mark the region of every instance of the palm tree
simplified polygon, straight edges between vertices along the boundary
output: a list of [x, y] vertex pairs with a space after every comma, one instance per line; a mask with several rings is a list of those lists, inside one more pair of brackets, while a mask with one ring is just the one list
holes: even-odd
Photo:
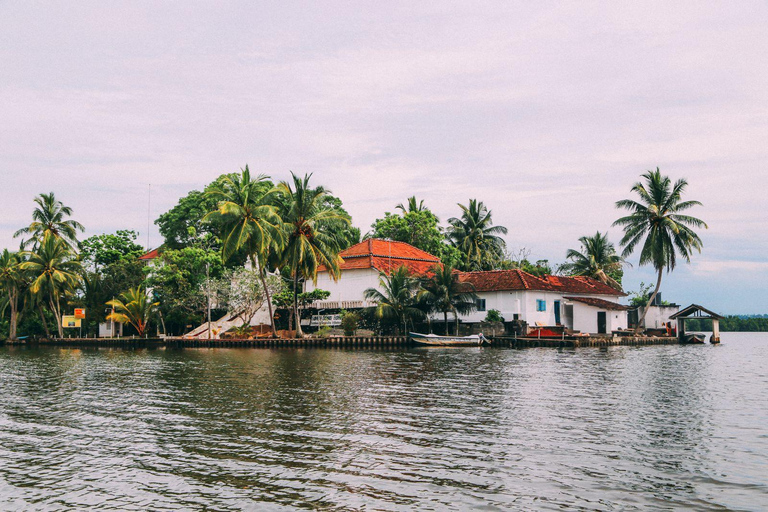
[[223, 177], [207, 194], [219, 200], [218, 209], [205, 217], [216, 216], [223, 220], [225, 233], [222, 245], [222, 258], [226, 261], [241, 249], [245, 248], [253, 268], [258, 271], [263, 287], [270, 318], [273, 335], [277, 337], [270, 294], [266, 281], [267, 261], [271, 253], [279, 249], [283, 242], [280, 219], [274, 207], [270, 203], [271, 187], [268, 176], [260, 175], [252, 179], [247, 164], [240, 175], [231, 175]]
[[407, 207], [402, 202], [396, 206], [396, 209], [400, 209], [403, 213], [403, 214], [411, 212], [421, 212], [426, 210], [423, 199], [417, 202], [416, 196], [412, 196], [407, 199]]
[[571, 275], [589, 276], [601, 282], [618, 290], [622, 289], [621, 284], [612, 276], [620, 273], [624, 260], [616, 253], [614, 245], [608, 241], [607, 234], [602, 234], [598, 231], [594, 236], [584, 236], [579, 239], [581, 246], [581, 251], [569, 248], [565, 259], [572, 260], [561, 267], [563, 271]]
[[401, 325], [406, 333], [408, 321], [424, 317], [424, 312], [417, 307], [416, 300], [419, 287], [419, 281], [412, 276], [406, 266], [401, 266], [389, 275], [380, 271], [379, 283], [382, 291], [376, 288], [369, 288], [364, 291], [364, 296], [366, 300], [376, 303], [375, 312], [377, 319], [392, 318], [396, 320], [396, 331], [399, 335]]
[[130, 323], [136, 330], [140, 337], [144, 335], [146, 330], [147, 325], [152, 315], [159, 304], [158, 302], [151, 302], [145, 290], [141, 287], [131, 289], [120, 295], [121, 299], [114, 299], [105, 303], [114, 310], [107, 316], [107, 320], [110, 320], [121, 323]]
[[491, 211], [487, 209], [483, 202], [479, 202], [475, 199], [470, 199], [468, 206], [458, 205], [462, 211], [461, 218], [451, 218], [447, 221], [450, 225], [448, 232], [448, 237], [456, 248], [463, 254], [463, 264], [464, 270], [488, 270], [494, 268], [503, 258], [506, 245], [503, 239], [498, 235], [505, 235], [509, 231], [503, 226], [493, 226]]
[[298, 306], [298, 285], [300, 278], [316, 280], [319, 266], [324, 266], [335, 280], [339, 278], [342, 259], [338, 254], [345, 245], [345, 230], [349, 227], [350, 219], [348, 215], [336, 208], [329, 206], [327, 200], [331, 192], [321, 186], [314, 188], [309, 187], [310, 173], [301, 178], [292, 173], [292, 183], [283, 181], [278, 186], [280, 209], [286, 241], [283, 251], [282, 261], [290, 268], [293, 285], [294, 313], [297, 320], [297, 336], [303, 336]]
[[61, 299], [75, 290], [79, 284], [82, 267], [81, 262], [75, 258], [69, 245], [64, 239], [49, 233], [45, 235], [37, 251], [23, 253], [28, 259], [21, 263], [19, 268], [28, 274], [30, 279], [29, 289], [32, 294], [39, 295], [41, 300], [47, 300], [52, 313], [56, 318], [59, 337], [63, 337]]
[[23, 292], [24, 284], [23, 275], [19, 267], [20, 263], [20, 259], [18, 254], [5, 249], [0, 256], [0, 289], [3, 290], [10, 312], [9, 339], [14, 341], [17, 337], [17, 328], [19, 317], [19, 311], [21, 296]]
[[15, 232], [14, 238], [24, 235], [30, 235], [30, 238], [22, 241], [22, 246], [26, 248], [31, 244], [38, 245], [48, 235], [63, 239], [68, 246], [72, 248], [77, 247], [77, 231], [84, 231], [84, 227], [77, 221], [64, 218], [72, 215], [72, 209], [56, 199], [54, 193], [47, 194], [43, 193], [33, 200], [37, 205], [32, 214], [33, 221], [30, 225]]
[[459, 283], [458, 275], [453, 268], [447, 265], [435, 265], [432, 270], [432, 274], [422, 281], [422, 291], [418, 294], [421, 301], [427, 304], [431, 311], [444, 313], [445, 335], [448, 335], [448, 313], [451, 312], [454, 316], [456, 328], [456, 335], [458, 335], [459, 324], [458, 315], [470, 313], [477, 308], [477, 297], [470, 283]]
[[682, 195], [689, 183], [684, 179], [679, 179], [672, 185], [670, 178], [662, 175], [658, 167], [655, 171], [649, 171], [642, 175], [645, 181], [636, 183], [631, 190], [639, 196], [639, 201], [628, 199], [617, 201], [615, 206], [631, 211], [630, 215], [618, 219], [612, 225], [623, 227], [624, 235], [620, 243], [624, 247], [622, 257], [627, 258], [642, 241], [639, 265], [651, 264], [657, 272], [656, 286], [638, 322], [635, 332], [638, 332], [650, 307], [659, 291], [664, 270], [670, 271], [675, 268], [678, 254], [688, 263], [693, 250], [701, 251], [702, 241], [698, 235], [692, 228], [707, 228], [706, 224], [700, 219], [681, 213], [695, 206], [702, 205], [699, 201], [692, 200], [682, 201]]

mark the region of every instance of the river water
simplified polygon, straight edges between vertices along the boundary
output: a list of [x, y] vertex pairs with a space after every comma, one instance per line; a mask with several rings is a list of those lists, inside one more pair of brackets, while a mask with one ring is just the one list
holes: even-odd
[[724, 333], [721, 346], [663, 346], [576, 350], [459, 348], [382, 351], [302, 349], [242, 349], [122, 350], [118, 349], [0, 348], [0, 510], [290, 510], [294, 509], [375, 510], [528, 510], [532, 509], [637, 510], [649, 509], [754, 510], [768, 509], [768, 334]]

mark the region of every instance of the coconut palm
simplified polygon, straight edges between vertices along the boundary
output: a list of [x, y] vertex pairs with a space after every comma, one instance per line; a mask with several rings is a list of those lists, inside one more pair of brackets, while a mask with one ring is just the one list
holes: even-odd
[[499, 235], [507, 234], [508, 230], [503, 226], [493, 226], [492, 213], [482, 202], [475, 199], [470, 199], [468, 206], [458, 205], [462, 211], [461, 218], [449, 218], [448, 237], [454, 246], [462, 253], [464, 270], [488, 270], [493, 268], [502, 261], [506, 245], [504, 241]]
[[581, 246], [581, 251], [573, 249], [567, 251], [566, 259], [570, 260], [561, 267], [562, 271], [571, 275], [589, 276], [601, 282], [618, 290], [622, 289], [621, 284], [612, 276], [620, 273], [624, 260], [616, 253], [614, 245], [608, 240], [607, 235], [597, 231], [594, 236], [584, 236], [579, 239]]
[[427, 304], [430, 312], [440, 312], [444, 314], [445, 335], [448, 335], [448, 312], [452, 313], [455, 320], [456, 330], [455, 332], [458, 336], [459, 322], [458, 315], [473, 312], [477, 307], [477, 297], [470, 283], [459, 283], [458, 275], [453, 268], [447, 265], [435, 265], [430, 276], [423, 279], [422, 284], [422, 290], [419, 294], [419, 298], [422, 303]]
[[670, 271], [675, 268], [678, 254], [688, 263], [694, 249], [701, 252], [702, 242], [698, 235], [692, 228], [707, 228], [706, 223], [699, 219], [682, 213], [695, 206], [702, 205], [699, 201], [692, 200], [682, 201], [682, 195], [689, 183], [684, 179], [678, 179], [673, 185], [669, 177], [662, 175], [658, 167], [655, 171], [649, 171], [642, 175], [646, 183], [638, 182], [630, 189], [639, 196], [639, 201], [628, 199], [617, 201], [616, 207], [631, 211], [630, 215], [617, 219], [613, 225], [623, 227], [624, 235], [620, 243], [623, 247], [622, 257], [627, 257], [632, 254], [636, 247], [641, 246], [639, 263], [642, 265], [651, 264], [657, 272], [656, 286], [638, 322], [636, 332], [639, 330], [650, 307], [659, 291], [664, 270]]
[[75, 291], [81, 279], [80, 274], [82, 270], [81, 262], [76, 258], [67, 242], [62, 238], [49, 233], [45, 235], [37, 250], [23, 253], [27, 259], [18, 266], [29, 276], [30, 282], [29, 289], [32, 294], [40, 296], [40, 303], [46, 299], [51, 311], [56, 318], [59, 337], [63, 337], [61, 300]]
[[407, 199], [407, 206], [401, 203], [396, 206], [396, 209], [402, 210], [403, 214], [411, 212], [421, 212], [426, 210], [423, 199], [417, 202], [416, 196], [412, 196]]
[[219, 201], [217, 210], [208, 214], [207, 218], [214, 216], [219, 217], [224, 223], [224, 236], [222, 246], [222, 256], [225, 261], [242, 249], [246, 251], [253, 267], [257, 270], [262, 283], [270, 318], [273, 335], [277, 337], [269, 288], [266, 282], [267, 260], [283, 243], [280, 219], [273, 205], [270, 204], [271, 185], [267, 176], [259, 175], [253, 180], [247, 164], [239, 175], [226, 176], [206, 193]]
[[54, 193], [47, 194], [43, 193], [33, 200], [37, 205], [32, 214], [33, 222], [28, 226], [18, 230], [14, 234], [14, 238], [24, 235], [30, 235], [28, 239], [22, 241], [22, 246], [26, 248], [30, 245], [39, 245], [47, 234], [63, 240], [71, 248], [77, 247], [77, 231], [84, 231], [84, 227], [79, 222], [65, 218], [72, 215], [72, 209], [56, 199]]
[[350, 219], [348, 215], [337, 208], [330, 207], [327, 200], [331, 192], [321, 186], [312, 189], [309, 184], [311, 173], [300, 178], [292, 173], [292, 183], [283, 181], [278, 186], [280, 214], [282, 218], [286, 242], [282, 254], [282, 262], [290, 268], [293, 285], [294, 313], [297, 320], [297, 335], [303, 335], [301, 327], [298, 305], [298, 284], [300, 279], [311, 279], [316, 282], [318, 269], [322, 264], [334, 279], [339, 279], [342, 259], [338, 253], [346, 246], [345, 237], [345, 230], [349, 227]]
[[140, 337], [145, 334], [148, 322], [160, 303], [151, 301], [145, 289], [141, 287], [133, 288], [122, 294], [120, 299], [114, 299], [105, 303], [113, 308], [112, 312], [107, 316], [107, 320], [123, 323], [128, 323], [134, 327]]
[[381, 290], [374, 288], [369, 288], [364, 291], [364, 296], [366, 300], [376, 303], [375, 310], [376, 317], [380, 319], [391, 318], [396, 320], [396, 330], [398, 334], [402, 326], [403, 332], [407, 332], [407, 323], [416, 319], [423, 318], [425, 314], [416, 304], [419, 287], [419, 280], [413, 277], [406, 266], [401, 266], [388, 275], [380, 271], [379, 283]]
[[0, 256], [0, 288], [3, 292], [5, 301], [10, 311], [9, 340], [15, 340], [17, 337], [17, 328], [19, 317], [22, 295], [24, 291], [24, 276], [19, 266], [21, 261], [18, 254], [5, 249]]

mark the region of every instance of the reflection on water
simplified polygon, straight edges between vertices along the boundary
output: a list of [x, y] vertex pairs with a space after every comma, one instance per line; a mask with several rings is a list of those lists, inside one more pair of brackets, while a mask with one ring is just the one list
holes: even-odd
[[256, 349], [98, 350], [0, 348], [0, 509], [258, 510], [307, 508], [400, 510], [493, 509], [644, 509], [648, 508], [759, 509], [768, 501], [768, 434], [768, 361], [762, 349], [768, 337], [733, 334], [720, 346], [673, 346], [570, 350], [428, 349], [401, 351], [265, 350]]

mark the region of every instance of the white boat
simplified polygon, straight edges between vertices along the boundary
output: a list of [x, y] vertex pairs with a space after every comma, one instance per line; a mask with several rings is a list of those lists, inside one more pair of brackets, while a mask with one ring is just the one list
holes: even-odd
[[421, 345], [434, 346], [478, 346], [484, 343], [490, 343], [482, 334], [478, 335], [464, 336], [441, 336], [433, 334], [423, 334], [410, 332], [409, 335], [414, 342]]

